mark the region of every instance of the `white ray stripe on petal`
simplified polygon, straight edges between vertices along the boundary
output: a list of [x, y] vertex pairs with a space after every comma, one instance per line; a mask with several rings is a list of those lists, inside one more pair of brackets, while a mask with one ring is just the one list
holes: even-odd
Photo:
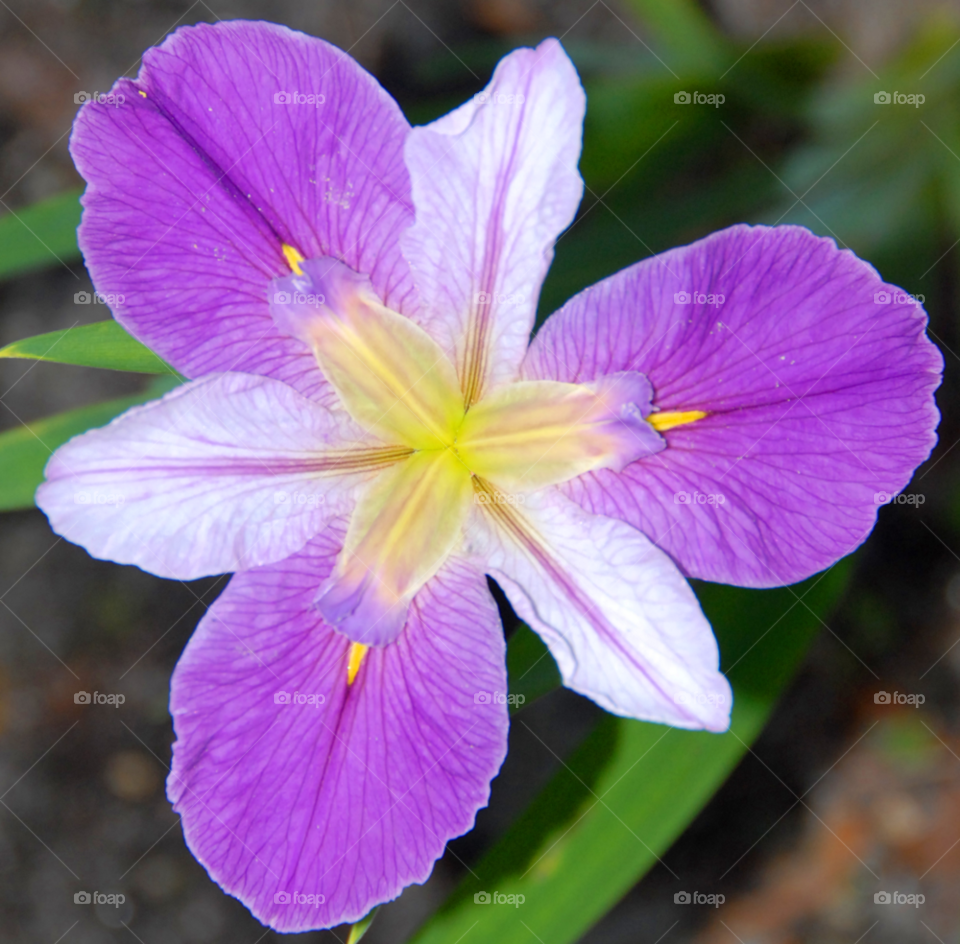
[[160, 576], [187, 579], [239, 570], [283, 559], [303, 547], [331, 517], [353, 506], [356, 488], [373, 475], [410, 455], [410, 449], [380, 446], [368, 438], [366, 448], [350, 448], [363, 435], [346, 415], [332, 412], [279, 381], [247, 374], [222, 374], [184, 384], [161, 399], [130, 410], [103, 428], [87, 431], [61, 447], [50, 461], [36, 499], [55, 531], [86, 548], [95, 557], [136, 565]]
[[620, 521], [586, 513], [553, 488], [525, 498], [526, 507], [518, 508], [515, 499], [482, 482], [477, 482], [477, 498], [482, 509], [465, 541], [466, 552], [486, 561], [487, 572], [500, 583], [520, 616], [541, 634], [557, 661], [565, 684], [617, 714], [689, 728], [726, 729], [732, 700], [728, 683], [718, 670], [719, 654], [715, 639], [691, 589], [674, 564], [641, 533]]
[[541, 285], [553, 254], [554, 240], [572, 221], [584, 190], [578, 171], [585, 97], [574, 67], [556, 40], [547, 40], [535, 49], [519, 49], [502, 59], [485, 91], [430, 125], [411, 129], [404, 155], [410, 174], [417, 220], [401, 239], [402, 250], [416, 276], [421, 304], [415, 319], [438, 341], [456, 365], [465, 401], [469, 407], [495, 384], [515, 379], [529, 340]]
[[537, 533], [532, 523], [521, 516], [509, 502], [509, 498], [481, 479], [475, 479], [475, 489], [489, 499], [481, 505], [496, 521], [535, 561], [570, 603], [607, 642], [638, 669], [652, 686], [665, 698], [670, 697], [629, 649], [622, 645], [617, 632], [599, 608], [585, 594], [557, 560], [551, 555], [544, 537]]

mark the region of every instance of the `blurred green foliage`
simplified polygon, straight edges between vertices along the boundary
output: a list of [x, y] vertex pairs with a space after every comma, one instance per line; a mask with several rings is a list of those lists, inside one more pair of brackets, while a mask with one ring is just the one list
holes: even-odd
[[[533, 937], [556, 944], [574, 942], [624, 894], [657, 861], [725, 779], [759, 733], [783, 687], [847, 585], [850, 559], [798, 586], [758, 592], [720, 585], [698, 585], [698, 596], [721, 644], [722, 664], [734, 688], [734, 712], [730, 731], [723, 735], [686, 731], [606, 716], [496, 845], [476, 864], [440, 910], [414, 938], [414, 944], [448, 944], [472, 930], [478, 940], [525, 944]], [[482, 891], [524, 896], [521, 923], [510, 906], [482, 907], [473, 898]]]
[[528, 706], [540, 697], [556, 688], [560, 683], [560, 677], [556, 665], [545, 644], [526, 624], [521, 623], [509, 640], [507, 659], [508, 683], [510, 695], [522, 696], [523, 700], [520, 704], [513, 703], [510, 707], [511, 713]]
[[71, 410], [8, 430], [0, 434], [0, 512], [33, 507], [35, 490], [43, 480], [43, 471], [54, 450], [75, 436], [89, 429], [105, 425], [114, 418], [132, 407], [162, 396], [180, 382], [179, 376], [157, 378], [140, 393]]
[[0, 218], [0, 279], [60, 264], [76, 263], [81, 258], [76, 236], [81, 210], [79, 202], [80, 191], [67, 191], [28, 207], [14, 211], [10, 210]]

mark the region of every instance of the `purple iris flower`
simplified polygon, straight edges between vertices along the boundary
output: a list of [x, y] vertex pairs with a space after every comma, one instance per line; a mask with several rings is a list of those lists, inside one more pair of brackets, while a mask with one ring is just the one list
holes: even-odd
[[732, 705], [714, 637], [684, 576], [760, 588], [793, 583], [827, 567], [861, 543], [875, 523], [879, 494], [897, 493], [934, 446], [941, 356], [925, 336], [925, 312], [855, 256], [799, 227], [735, 227], [625, 269], [573, 298], [530, 340], [538, 296], [558, 235], [572, 222], [583, 191], [577, 168], [586, 99], [573, 66], [555, 39], [507, 55], [484, 92], [433, 124], [411, 129], [393, 99], [347, 55], [324, 42], [271, 24], [236, 22], [182, 29], [145, 54], [140, 76], [114, 85], [122, 105], [89, 102], [79, 114], [70, 147], [87, 186], [79, 241], [97, 289], [122, 296], [116, 319], [191, 380], [176, 390], [64, 445], [51, 460], [37, 498], [55, 530], [98, 556], [179, 580], [237, 571], [188, 644], [173, 676], [171, 705], [177, 737], [168, 789], [192, 851], [216, 881], [274, 929], [291, 932], [357, 920], [411, 883], [424, 881], [448, 840], [469, 830], [507, 751], [504, 638], [485, 576], [490, 574], [553, 653], [566, 685], [620, 716], [722, 732]]

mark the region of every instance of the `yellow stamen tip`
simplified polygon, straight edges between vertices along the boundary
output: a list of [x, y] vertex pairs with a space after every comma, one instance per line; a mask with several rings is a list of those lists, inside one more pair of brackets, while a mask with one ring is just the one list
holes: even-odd
[[369, 647], [363, 644], [353, 642], [350, 647], [348, 658], [347, 677], [348, 685], [352, 685], [359, 671], [362, 662]]
[[694, 422], [707, 416], [707, 412], [696, 410], [679, 412], [662, 412], [650, 414], [646, 419], [654, 429], [661, 432], [679, 426]]
[[299, 275], [303, 275], [303, 271], [300, 267], [299, 263], [305, 259], [296, 248], [287, 244], [282, 244], [282, 250], [283, 254], [293, 273]]
[[146, 92], [142, 90], [138, 90], [139, 95], [144, 98], [147, 98], [147, 94]]

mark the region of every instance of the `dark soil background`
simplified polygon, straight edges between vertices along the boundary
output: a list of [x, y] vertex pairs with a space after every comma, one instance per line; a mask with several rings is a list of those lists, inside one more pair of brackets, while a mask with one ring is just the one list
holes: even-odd
[[[960, 526], [957, 457], [951, 450], [960, 437], [956, 312], [952, 254], [944, 266], [934, 323], [947, 359], [940, 446], [910, 487], [925, 503], [883, 508], [877, 529], [857, 557], [855, 575], [839, 610], [832, 614], [760, 741], [668, 855], [584, 940], [594, 944], [697, 941], [701, 944], [801, 944], [960, 941]], [[27, 510], [0, 518], [0, 940], [14, 944], [96, 944], [137, 940], [147, 944], [254, 944], [279, 939], [215, 886], [189, 854], [162, 788], [173, 735], [166, 703], [170, 673], [192, 630], [227, 578], [184, 584], [98, 561], [52, 534], [40, 512]], [[591, 0], [423, 0], [168, 2], [157, 0], [0, 0], [0, 213], [80, 184], [65, 149], [77, 90], [105, 91], [120, 74], [135, 74], [141, 52], [179, 24], [239, 17], [274, 19], [339, 44], [374, 72], [405, 106], [439, 97], [460, 100], [481, 87], [457, 53], [478, 43], [512, 45], [550, 34], [617, 52], [644, 35], [644, 25], [617, 3]], [[382, 909], [366, 940], [373, 944], [403, 941], [452, 888], [468, 862], [518, 813], [595, 723], [599, 709], [560, 690], [516, 716], [508, 760], [475, 832], [454, 844], [428, 883]], [[757, 40], [776, 22], [776, 36], [831, 28], [860, 57], [873, 64], [894, 53], [929, 4], [714, 0], [709, 12], [728, 34]], [[130, 375], [24, 362], [0, 362], [0, 429], [134, 390], [143, 382]], [[83, 266], [64, 266], [0, 284], [0, 343], [108, 316], [103, 307], [73, 304], [74, 293], [91, 287]], [[722, 909], [677, 906], [666, 865], [699, 891], [726, 895]], [[923, 910], [874, 907], [874, 874], [889, 880], [890, 891], [925, 893]], [[72, 895], [79, 889], [125, 893], [122, 908], [76, 906]], [[879, 691], [923, 694], [922, 709], [876, 704]], [[77, 690], [125, 695], [123, 706], [75, 704]], [[346, 941], [346, 930], [290, 936], [303, 941]], [[418, 65], [427, 60], [444, 65], [431, 80]]]

